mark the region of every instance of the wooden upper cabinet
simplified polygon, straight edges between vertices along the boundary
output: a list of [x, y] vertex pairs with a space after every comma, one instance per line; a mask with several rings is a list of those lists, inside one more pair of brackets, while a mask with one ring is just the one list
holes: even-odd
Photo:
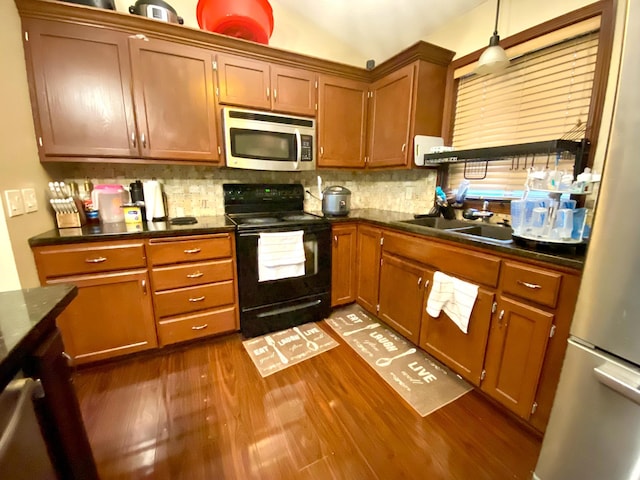
[[219, 159], [215, 104], [215, 85], [213, 75], [214, 56], [210, 50], [154, 39], [143, 40], [132, 36], [130, 43], [135, 105], [138, 128], [137, 140], [142, 156], [163, 159], [171, 159], [212, 161]]
[[46, 156], [136, 156], [138, 151], [132, 140], [136, 133], [131, 88], [127, 35], [110, 30], [42, 20], [26, 19], [22, 22], [28, 38], [26, 42], [27, 61], [32, 81], [32, 102], [37, 133], [42, 153]]
[[32, 104], [43, 160], [54, 160], [58, 157], [94, 157], [150, 158], [214, 162], [219, 160], [215, 106], [215, 86], [213, 78], [213, 54], [208, 50], [155, 39], [141, 38], [108, 29], [48, 21], [25, 19], [23, 24], [27, 34], [27, 56], [32, 82]]
[[219, 103], [308, 116], [315, 116], [316, 96], [316, 74], [303, 69], [289, 68], [235, 55], [219, 54], [218, 59]]
[[219, 89], [219, 103], [264, 109], [271, 109], [270, 72], [268, 63], [239, 56], [224, 54], [219, 54], [217, 62]]
[[375, 82], [372, 86], [372, 102], [370, 108], [370, 131], [368, 168], [383, 167], [399, 167], [408, 166], [409, 152], [413, 150], [410, 142], [411, 124], [414, 108], [414, 84], [416, 65], [411, 64], [398, 70]]
[[276, 65], [271, 65], [272, 108], [274, 111], [290, 113], [306, 116], [316, 116], [317, 93], [316, 82], [317, 75], [313, 72], [295, 68], [289, 68]]
[[365, 164], [366, 138], [367, 138], [366, 125], [368, 83], [337, 77], [322, 75], [319, 80], [318, 97], [318, 167], [332, 167], [363, 168]]

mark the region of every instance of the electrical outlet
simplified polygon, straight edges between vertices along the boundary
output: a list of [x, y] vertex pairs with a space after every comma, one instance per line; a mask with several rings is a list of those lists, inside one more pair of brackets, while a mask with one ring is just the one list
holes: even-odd
[[5, 196], [7, 207], [9, 217], [20, 215], [25, 213], [23, 199], [20, 190], [5, 190]]
[[21, 190], [23, 201], [25, 213], [29, 213], [37, 211], [38, 209], [36, 193], [34, 188], [25, 188]]

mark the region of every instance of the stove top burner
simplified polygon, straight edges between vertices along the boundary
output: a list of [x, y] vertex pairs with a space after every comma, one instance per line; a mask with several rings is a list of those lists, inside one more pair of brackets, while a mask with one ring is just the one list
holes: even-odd
[[255, 213], [227, 214], [228, 218], [240, 228], [257, 228], [263, 226], [278, 227], [302, 225], [313, 223], [323, 223], [327, 221], [321, 217], [303, 212], [257, 212]]

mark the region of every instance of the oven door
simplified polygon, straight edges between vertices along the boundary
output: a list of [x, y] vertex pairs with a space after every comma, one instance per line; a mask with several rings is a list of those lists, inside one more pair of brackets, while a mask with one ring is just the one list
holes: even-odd
[[314, 140], [315, 134], [315, 120], [309, 118], [285, 116], [256, 111], [226, 108], [223, 111], [226, 163], [228, 167], [260, 170], [281, 171], [315, 170]]
[[317, 224], [304, 227], [269, 228], [267, 232], [304, 230], [303, 240], [305, 253], [305, 275], [259, 282], [258, 247], [258, 241], [261, 231], [237, 232], [237, 258], [240, 308], [244, 310], [317, 294], [330, 292], [331, 286], [331, 228], [329, 224]]

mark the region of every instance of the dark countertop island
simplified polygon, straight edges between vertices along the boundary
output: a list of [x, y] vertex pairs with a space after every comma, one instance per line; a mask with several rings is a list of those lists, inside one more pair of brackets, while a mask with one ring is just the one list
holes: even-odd
[[35, 350], [40, 343], [56, 329], [55, 319], [77, 295], [77, 287], [69, 284], [62, 284], [51, 286], [41, 287], [0, 293], [0, 388], [4, 388], [22, 367], [24, 359]]

